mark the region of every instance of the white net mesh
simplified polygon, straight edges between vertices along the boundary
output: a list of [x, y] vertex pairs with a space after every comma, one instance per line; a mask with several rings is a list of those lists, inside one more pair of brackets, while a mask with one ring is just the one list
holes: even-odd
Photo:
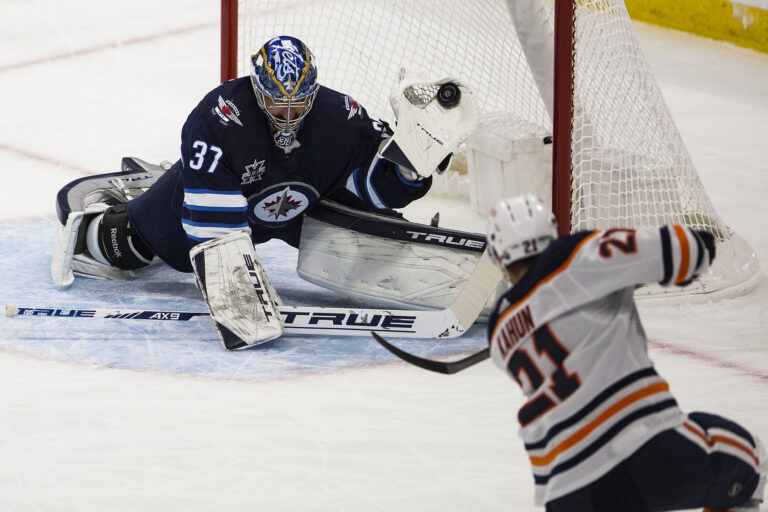
[[731, 237], [730, 231], [719, 219], [700, 181], [639, 45], [630, 19], [622, 2], [604, 1], [579, 2], [576, 11], [574, 76], [574, 114], [572, 122], [572, 199], [571, 206], [573, 229], [652, 226], [673, 222], [711, 231], [723, 239]]
[[[519, 40], [504, 0], [421, 0], [417, 2], [402, 0], [239, 0], [238, 76], [249, 73], [250, 55], [272, 36], [286, 34], [301, 38], [316, 55], [320, 83], [352, 95], [375, 117], [394, 122], [387, 95], [398, 79], [401, 68], [430, 76], [456, 75], [475, 91], [482, 125], [489, 132], [512, 119], [552, 132], [552, 123], [534, 74]], [[714, 233], [727, 253], [734, 253], [730, 263], [716, 262], [736, 268], [736, 276], [719, 275], [712, 285], [696, 281], [697, 291], [708, 291], [748, 280], [757, 274], [757, 262], [750, 248], [722, 223], [706, 194], [639, 45], [631, 21], [622, 0], [579, 0], [576, 4], [572, 141], [571, 215], [572, 230], [618, 227], [654, 226], [678, 222]], [[543, 22], [537, 23], [535, 31], [553, 33], [554, 20], [552, 0], [541, 0]], [[467, 196], [453, 181], [440, 187], [456, 195]]]
[[[250, 55], [272, 36], [283, 34], [293, 35], [305, 42], [315, 55], [321, 84], [349, 94], [361, 103], [371, 115], [390, 122], [394, 120], [388, 101], [389, 90], [397, 83], [401, 68], [430, 76], [457, 75], [475, 91], [479, 99], [481, 113], [513, 112], [538, 124], [550, 125], [544, 105], [538, 94], [503, 1], [464, 2], [453, 0], [422, 0], [416, 3], [397, 0], [325, 0], [305, 1], [267, 0], [241, 0], [239, 7], [239, 53], [238, 76], [249, 73]], [[483, 27], [480, 34], [475, 27]]]

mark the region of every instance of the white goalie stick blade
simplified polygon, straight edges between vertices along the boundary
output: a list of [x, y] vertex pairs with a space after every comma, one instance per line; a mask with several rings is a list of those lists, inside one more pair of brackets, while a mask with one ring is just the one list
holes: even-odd
[[438, 373], [447, 374], [453, 374], [470, 367], [489, 358], [490, 354], [490, 349], [486, 348], [460, 360], [449, 362], [438, 361], [419, 357], [404, 351], [393, 345], [388, 342], [373, 331], [372, 335], [376, 341], [390, 352], [404, 361], [417, 367]]
[[280, 311], [284, 317], [285, 333], [353, 335], [363, 332], [378, 332], [390, 334], [400, 338], [453, 338], [461, 335], [472, 326], [497, 288], [502, 276], [500, 271], [492, 261], [486, 250], [454, 301], [447, 309], [432, 311], [323, 308], [281, 307]]

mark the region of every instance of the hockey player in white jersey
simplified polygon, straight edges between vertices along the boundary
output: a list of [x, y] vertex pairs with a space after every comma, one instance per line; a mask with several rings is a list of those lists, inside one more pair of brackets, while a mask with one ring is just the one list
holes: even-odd
[[558, 238], [556, 220], [540, 201], [530, 194], [502, 201], [488, 216], [488, 241], [492, 256], [513, 286], [498, 300], [489, 324], [490, 351], [494, 362], [520, 385], [528, 400], [519, 412], [520, 433], [533, 469], [536, 505], [546, 505], [547, 512], [628, 512], [692, 509], [744, 511], [758, 512], [768, 469], [767, 453], [757, 438], [736, 423], [716, 415], [698, 412], [685, 414], [679, 408], [666, 381], [656, 372], [647, 352], [646, 338], [633, 300], [633, 290], [641, 284], [683, 285], [708, 268], [715, 253], [712, 234], [676, 224], [662, 227], [579, 232]]

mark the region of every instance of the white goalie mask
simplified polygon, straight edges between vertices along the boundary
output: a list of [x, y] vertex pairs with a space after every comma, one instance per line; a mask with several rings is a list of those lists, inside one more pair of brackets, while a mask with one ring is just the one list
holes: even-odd
[[532, 194], [528, 193], [516, 197], [504, 199], [497, 204], [490, 212], [487, 224], [487, 238], [492, 257], [499, 267], [504, 267], [519, 260], [534, 256], [541, 253], [558, 237], [557, 222], [553, 214], [544, 204], [541, 200]]

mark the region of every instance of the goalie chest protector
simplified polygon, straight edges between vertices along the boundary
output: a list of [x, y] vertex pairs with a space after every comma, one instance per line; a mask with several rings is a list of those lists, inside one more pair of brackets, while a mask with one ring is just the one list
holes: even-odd
[[[357, 210], [325, 199], [308, 213], [303, 220], [297, 267], [298, 276], [312, 283], [341, 293], [372, 301], [380, 306], [392, 306], [401, 308], [442, 309], [449, 306], [463, 287], [487, 246], [485, 235], [447, 229], [405, 221], [400, 218]], [[480, 316], [486, 320], [498, 294], [498, 289]]]

